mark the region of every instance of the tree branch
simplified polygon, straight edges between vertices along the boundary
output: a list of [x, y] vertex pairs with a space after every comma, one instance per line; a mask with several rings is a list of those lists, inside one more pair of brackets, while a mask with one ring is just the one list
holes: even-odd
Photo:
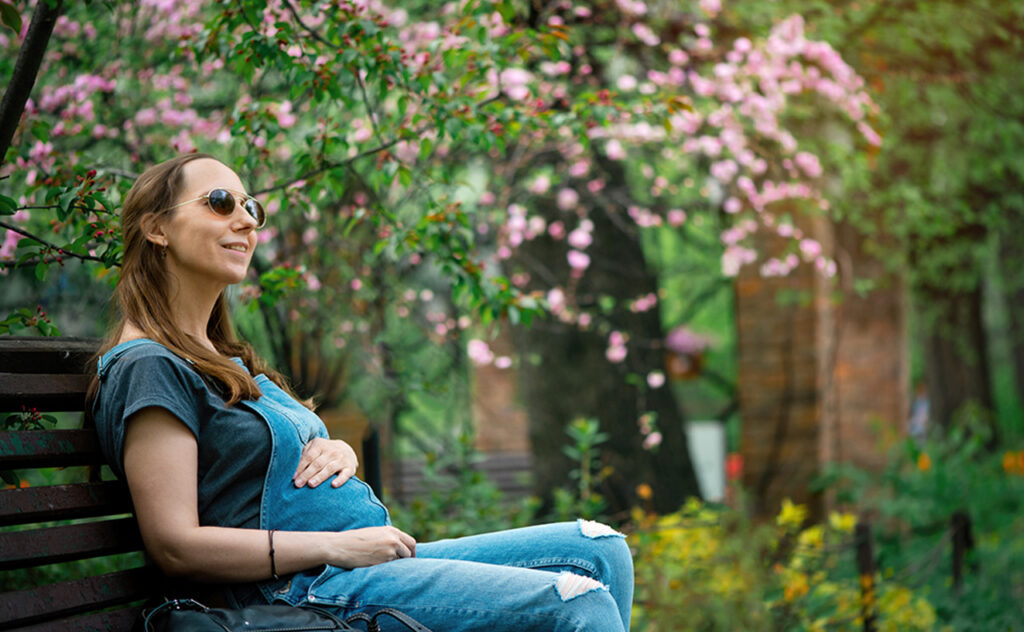
[[62, 9], [62, 0], [56, 0], [51, 7], [51, 2], [44, 0], [38, 2], [24, 41], [21, 47], [9, 85], [0, 104], [0, 165], [2, 165], [33, 87], [53, 29]]
[[[55, 250], [61, 254], [67, 256], [85, 261], [94, 261], [107, 265], [111, 265], [103, 259], [92, 255], [75, 253], [42, 238], [22, 228], [0, 220], [0, 226], [46, 246]], [[120, 264], [115, 263], [113, 265], [118, 266]]]

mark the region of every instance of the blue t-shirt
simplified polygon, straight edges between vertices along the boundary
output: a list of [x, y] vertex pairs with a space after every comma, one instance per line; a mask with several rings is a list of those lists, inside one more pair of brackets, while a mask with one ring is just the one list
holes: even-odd
[[101, 368], [99, 390], [93, 406], [93, 414], [102, 451], [117, 476], [124, 481], [123, 452], [126, 422], [135, 412], [154, 406], [165, 409], [185, 425], [196, 438], [198, 446], [198, 512], [200, 524], [206, 526], [258, 528], [262, 489], [269, 462], [271, 447], [270, 430], [257, 414], [241, 406], [227, 407], [217, 388], [187, 362], [160, 344], [147, 342], [133, 346]]

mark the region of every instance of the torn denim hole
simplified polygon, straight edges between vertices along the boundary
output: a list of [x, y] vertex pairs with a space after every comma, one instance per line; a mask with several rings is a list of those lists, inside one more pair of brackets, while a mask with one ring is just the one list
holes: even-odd
[[578, 524], [582, 535], [589, 538], [594, 539], [602, 537], [610, 537], [612, 536], [625, 537], [625, 535], [609, 526], [595, 521], [589, 520], [579, 519]]
[[562, 601], [568, 601], [583, 594], [596, 590], [603, 590], [607, 591], [609, 588], [602, 583], [590, 577], [573, 573], [567, 571], [561, 573], [556, 580], [555, 587]]

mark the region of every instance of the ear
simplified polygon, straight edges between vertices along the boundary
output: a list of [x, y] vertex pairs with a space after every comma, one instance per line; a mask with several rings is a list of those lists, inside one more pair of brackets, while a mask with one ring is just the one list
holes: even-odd
[[154, 213], [148, 213], [140, 220], [140, 227], [145, 238], [150, 242], [160, 247], [166, 247], [168, 244], [168, 240], [164, 230], [162, 219]]

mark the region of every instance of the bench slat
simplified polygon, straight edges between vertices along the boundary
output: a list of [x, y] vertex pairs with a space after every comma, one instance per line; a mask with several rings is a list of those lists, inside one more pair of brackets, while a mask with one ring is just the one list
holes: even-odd
[[49, 621], [28, 626], [15, 628], [12, 632], [123, 632], [129, 630], [140, 615], [143, 608], [142, 606], [135, 606], [119, 610], [93, 614], [55, 621]]
[[147, 590], [154, 578], [152, 569], [138, 568], [39, 587], [0, 594], [0, 629], [66, 617], [83, 612], [144, 599], [149, 596]]
[[0, 469], [15, 469], [99, 464], [103, 461], [95, 431], [90, 429], [6, 431], [0, 433]]
[[60, 562], [142, 550], [143, 546], [136, 522], [132, 517], [121, 519], [10, 532], [0, 532], [0, 571]]
[[105, 481], [96, 483], [83, 483], [14, 489], [0, 491], [0, 526], [16, 524], [26, 524], [51, 520], [89, 517], [132, 512], [132, 507], [127, 489], [122, 483], [115, 481]]
[[100, 346], [101, 340], [97, 338], [57, 337], [53, 338], [37, 337], [0, 336], [0, 369], [5, 370], [16, 368], [18, 373], [92, 373], [88, 369], [93, 356]]
[[0, 373], [0, 411], [8, 412], [21, 412], [25, 408], [34, 408], [42, 412], [59, 411], [83, 411], [85, 404], [85, 397], [91, 378], [90, 374], [58, 373], [34, 374], [10, 373]]

